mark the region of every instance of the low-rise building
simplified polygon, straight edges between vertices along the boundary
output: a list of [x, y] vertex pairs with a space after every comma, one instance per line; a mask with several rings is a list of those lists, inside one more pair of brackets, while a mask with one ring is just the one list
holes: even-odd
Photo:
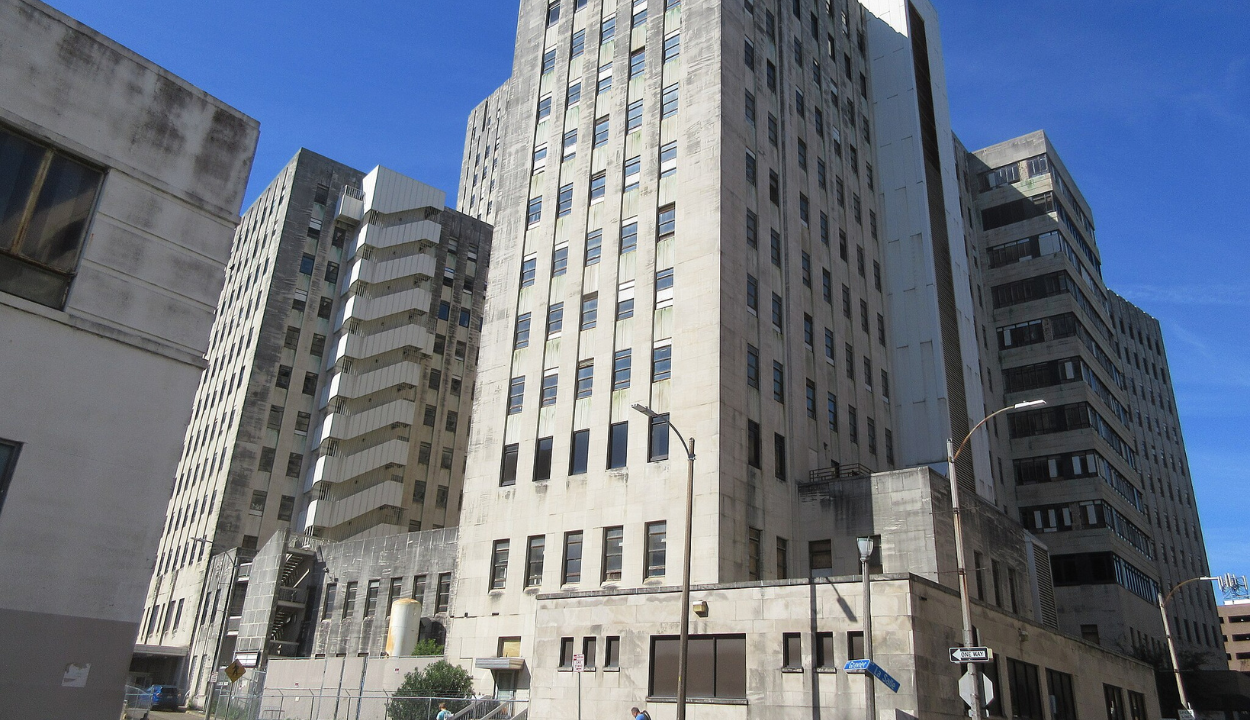
[[1218, 605], [1219, 620], [1223, 644], [1226, 652], [1230, 670], [1238, 671], [1250, 675], [1250, 600], [1239, 600]]
[[36, 0], [1, 0], [0, 5], [0, 329], [0, 578], [0, 716], [115, 720], [119, 716], [130, 658], [196, 384], [205, 365], [204, 354], [259, 130], [257, 121], [79, 22]]

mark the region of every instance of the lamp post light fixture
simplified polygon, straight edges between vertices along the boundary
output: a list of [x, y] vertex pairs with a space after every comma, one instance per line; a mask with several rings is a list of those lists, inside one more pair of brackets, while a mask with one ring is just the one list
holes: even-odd
[[[958, 578], [961, 604], [963, 647], [972, 647], [976, 645], [971, 617], [971, 609], [962, 526], [961, 509], [956, 471], [956, 461], [969, 442], [975, 432], [992, 418], [1004, 412], [1046, 405], [1046, 400], [1032, 400], [1018, 403], [998, 410], [988, 415], [969, 431], [956, 450], [952, 439], [947, 439], [947, 452], [948, 474], [950, 486]], [[969, 710], [969, 717], [979, 720], [984, 717], [982, 711], [981, 684], [975, 677], [971, 684], [973, 701]]]
[[1180, 701], [1184, 709], [1190, 711], [1190, 717], [1193, 717], [1191, 705], [1189, 701], [1182, 681], [1181, 670], [1179, 666], [1177, 651], [1173, 640], [1172, 633], [1165, 608], [1174, 593], [1186, 584], [1199, 581], [1220, 581], [1223, 586], [1224, 578], [1215, 576], [1192, 577], [1177, 584], [1165, 595], [1157, 592], [1157, 602], [1161, 615], [1165, 632], [1165, 636], [1172, 664]]
[[[860, 557], [861, 571], [863, 587], [863, 619], [862, 623], [863, 631], [863, 659], [873, 661], [872, 633], [871, 591], [869, 569], [869, 562], [874, 549], [874, 541], [872, 537], [858, 537], [857, 542]], [[866, 694], [865, 699], [867, 720], [876, 720], [875, 691], [875, 677], [870, 673], [865, 673], [866, 687]]]
[[[688, 464], [686, 495], [684, 549], [681, 603], [680, 630], [676, 708], [676, 720], [686, 720], [687, 687], [688, 675], [687, 671], [689, 639], [692, 539], [693, 498], [694, 486], [695, 440], [692, 436], [688, 442], [670, 421], [666, 425], [677, 437], [686, 453]], [[631, 408], [652, 419], [660, 417], [659, 413], [644, 405], [635, 402]]]

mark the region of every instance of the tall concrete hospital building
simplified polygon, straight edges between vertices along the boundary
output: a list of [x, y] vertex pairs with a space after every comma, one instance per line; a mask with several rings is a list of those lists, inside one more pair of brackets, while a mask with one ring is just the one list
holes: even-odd
[[[448, 654], [476, 671], [479, 686], [573, 712], [572, 655], [585, 655], [588, 709], [602, 715], [650, 700], [657, 718], [672, 711], [688, 456], [670, 425], [694, 443], [692, 695], [704, 703], [755, 704], [797, 718], [816, 704], [847, 708], [863, 701], [862, 681], [839, 670], [863, 643], [856, 536], [873, 536], [875, 655], [903, 686], [876, 699], [909, 717], [960, 714], [945, 648], [960, 643], [945, 446], [1001, 407], [1039, 398], [1047, 404], [1007, 413], [976, 434], [957, 464], [965, 498], [974, 622], [1000, 658], [987, 668], [1016, 717], [1039, 717], [1044, 697], [1054, 712], [1146, 718], [1155, 683], [1146, 664], [1165, 653], [1155, 593], [1208, 570], [1159, 323], [1104, 286], [1093, 212], [1045, 133], [1037, 133], [969, 153], [951, 132], [936, 11], [925, 0], [523, 0], [512, 75], [469, 119], [458, 207], [496, 227], [461, 518]], [[1212, 591], [1195, 587], [1169, 607], [1180, 646], [1223, 668]]]

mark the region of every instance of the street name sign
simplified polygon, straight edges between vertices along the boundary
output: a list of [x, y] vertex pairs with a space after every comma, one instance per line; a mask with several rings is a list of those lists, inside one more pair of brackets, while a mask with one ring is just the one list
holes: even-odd
[[993, 657], [992, 651], [986, 647], [955, 647], [949, 649], [950, 662], [955, 663], [986, 663], [991, 661]]
[[893, 692], [898, 692], [901, 684], [873, 661], [865, 659], [849, 660], [844, 666], [844, 671], [848, 673], [857, 674], [870, 674], [875, 677]]

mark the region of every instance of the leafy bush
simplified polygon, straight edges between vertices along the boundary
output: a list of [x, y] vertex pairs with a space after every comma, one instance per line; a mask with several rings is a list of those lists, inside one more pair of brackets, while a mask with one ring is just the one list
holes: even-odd
[[445, 647], [433, 639], [429, 638], [425, 638], [417, 642], [412, 654], [415, 656], [435, 656], [442, 655]]
[[[460, 667], [441, 660], [426, 667], [424, 671], [416, 669], [406, 675], [403, 682], [387, 705], [387, 713], [389, 720], [434, 720], [439, 712], [438, 701], [432, 701], [427, 698], [467, 698], [473, 695], [472, 675]], [[468, 705], [469, 701], [446, 700], [447, 709], [454, 714]]]

